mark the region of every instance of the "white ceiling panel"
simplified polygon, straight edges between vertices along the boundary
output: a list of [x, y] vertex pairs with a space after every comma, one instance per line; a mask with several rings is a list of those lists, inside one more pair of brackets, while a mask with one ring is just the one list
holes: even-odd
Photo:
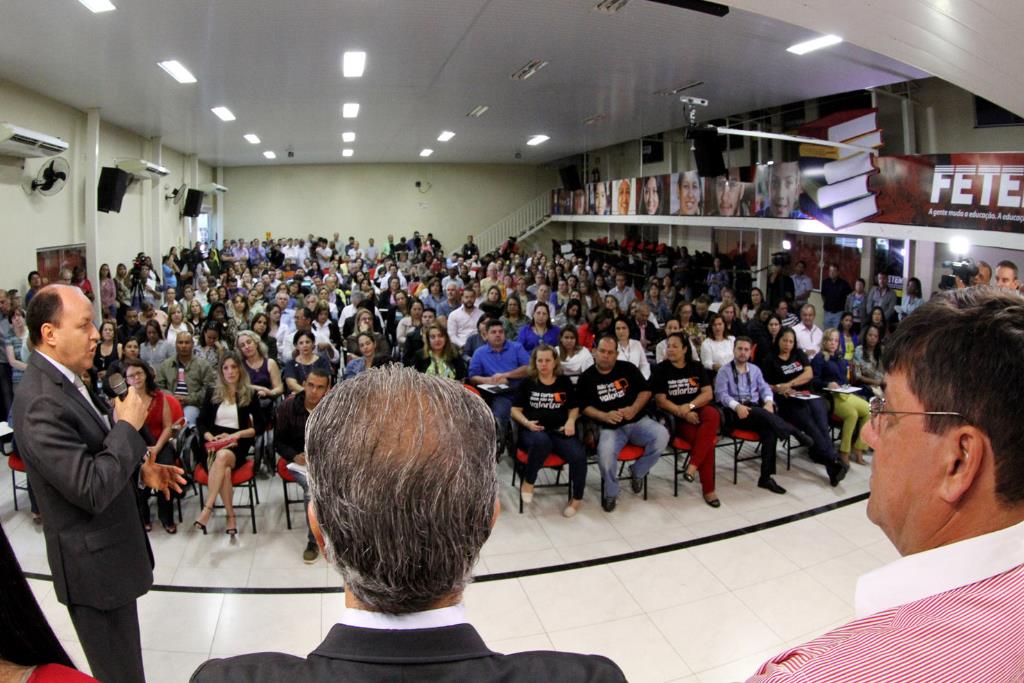
[[[6, 0], [0, 25], [0, 76], [79, 108], [100, 107], [103, 118], [219, 166], [289, 162], [285, 150], [294, 149], [294, 163], [341, 163], [341, 132], [356, 131], [353, 162], [417, 162], [419, 150], [428, 146], [436, 150], [429, 162], [510, 162], [518, 150], [524, 163], [542, 162], [683, 125], [683, 111], [677, 100], [653, 92], [700, 79], [706, 84], [689, 92], [711, 101], [702, 118], [719, 117], [833, 93], [924, 77], [927, 72], [880, 54], [887, 45], [873, 45], [876, 53], [850, 43], [803, 58], [785, 52], [786, 46], [814, 35], [805, 28], [739, 8], [720, 18], [641, 0], [632, 0], [622, 12], [611, 16], [594, 11], [594, 0], [293, 0], [283, 3], [248, 0], [114, 0], [118, 10], [94, 16], [75, 0]], [[931, 23], [911, 26], [895, 11], [890, 17], [905, 45], [901, 50], [919, 65], [935, 61], [934, 47], [948, 45], [956, 26], [971, 26], [979, 35], [999, 19], [980, 2], [950, 15], [930, 13]], [[340, 55], [349, 48], [368, 52], [365, 77], [343, 79]], [[179, 85], [156, 66], [165, 59], [178, 59], [199, 79], [196, 85]], [[512, 81], [508, 76], [533, 58], [550, 62], [528, 81]], [[793, 11], [804, 4], [843, 5], [822, 0], [766, 0], [748, 5], [773, 5]], [[355, 121], [340, 118], [341, 104], [357, 100], [362, 110]], [[209, 110], [219, 104], [231, 108], [238, 120], [223, 124]], [[525, 139], [536, 132], [552, 136], [540, 147], [525, 147]], [[466, 118], [465, 113], [480, 103], [491, 108], [481, 119]], [[843, 7], [834, 14], [859, 22], [859, 14]], [[445, 128], [457, 134], [450, 143], [435, 141]], [[252, 146], [241, 135], [258, 133], [263, 144]], [[597, 113], [607, 117], [594, 127], [582, 121]], [[277, 151], [276, 162], [262, 160], [264, 148]], [[920, 2], [900, 0], [907, 8]]]

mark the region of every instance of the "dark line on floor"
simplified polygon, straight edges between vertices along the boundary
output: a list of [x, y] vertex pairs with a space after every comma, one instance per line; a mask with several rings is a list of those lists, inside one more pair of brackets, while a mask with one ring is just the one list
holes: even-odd
[[[720, 533], [662, 546], [604, 557], [555, 565], [485, 575], [473, 578], [473, 582], [481, 583], [527, 577], [591, 567], [600, 565], [637, 559], [713, 543], [769, 529], [805, 519], [864, 501], [870, 496], [866, 492], [852, 497], [775, 519]], [[244, 588], [204, 586], [153, 585], [151, 591], [205, 594], [282, 595], [344, 593], [343, 587], [304, 587], [286, 588], [262, 587]], [[25, 578], [52, 582], [52, 575], [24, 571]]]

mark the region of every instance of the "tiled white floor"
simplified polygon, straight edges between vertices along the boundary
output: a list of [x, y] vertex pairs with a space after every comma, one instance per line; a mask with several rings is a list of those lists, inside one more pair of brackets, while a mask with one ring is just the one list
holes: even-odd
[[[856, 577], [897, 557], [888, 540], [866, 519], [864, 502], [754, 533], [650, 556], [516, 578], [480, 581], [470, 586], [465, 597], [470, 619], [495, 651], [509, 652], [542, 648], [605, 654], [620, 664], [630, 681], [731, 681], [748, 677], [763, 660], [790, 645], [810, 638], [850, 619]], [[574, 519], [563, 519], [564, 489], [539, 489], [531, 506], [521, 516], [508, 465], [501, 465], [503, 512], [477, 566], [476, 576], [604, 558], [699, 538], [777, 519], [866, 492], [869, 468], [854, 465], [846, 481], [832, 490], [820, 469], [797, 455], [789, 472], [782, 468], [777, 480], [790, 491], [781, 497], [756, 488], [756, 462], [742, 464], [738, 486], [731, 483], [731, 457], [719, 450], [718, 493], [724, 505], [716, 510], [703, 504], [698, 485], [681, 482], [680, 497], [673, 497], [671, 460], [665, 457], [651, 473], [648, 501], [624, 491], [614, 514], [599, 509], [597, 468], [591, 470], [584, 507]], [[261, 650], [309, 653], [335, 622], [343, 604], [340, 592], [279, 595], [187, 592], [171, 590], [150, 591], [139, 603], [145, 662], [149, 681], [183, 681], [204, 658]], [[157, 526], [150, 536], [156, 557], [156, 582], [165, 586], [318, 588], [341, 586], [340, 577], [321, 560], [311, 567], [301, 563], [305, 526], [286, 530], [280, 479], [260, 480], [261, 505], [257, 509], [258, 534], [252, 534], [246, 516], [239, 509], [239, 536], [232, 541], [223, 532], [223, 516], [215, 518], [208, 537], [186, 529], [171, 537]], [[24, 509], [16, 514], [11, 503], [9, 471], [0, 474], [0, 519], [25, 571], [48, 574], [41, 532]], [[86, 665], [65, 610], [56, 600], [50, 582], [32, 580], [33, 588], [55, 631], [77, 663]], [[183, 506], [186, 522], [198, 513], [198, 502], [190, 497]]]

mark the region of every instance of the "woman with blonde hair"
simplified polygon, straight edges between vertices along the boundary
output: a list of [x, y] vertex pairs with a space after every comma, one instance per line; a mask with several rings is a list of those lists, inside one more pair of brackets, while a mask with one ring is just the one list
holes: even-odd
[[849, 385], [852, 375], [848, 362], [838, 354], [839, 334], [837, 328], [829, 328], [823, 332], [821, 352], [815, 355], [811, 362], [814, 375], [814, 385], [816, 389], [830, 392], [832, 396], [833, 408], [832, 412], [843, 421], [839, 454], [843, 464], [848, 465], [852, 454], [853, 460], [859, 464], [866, 464], [862, 456], [869, 447], [862, 437], [863, 429], [871, 417], [868, 402], [854, 393], [842, 393], [837, 391]]
[[226, 532], [230, 537], [237, 534], [233, 503], [231, 471], [244, 464], [254, 440], [258, 406], [248, 375], [244, 370], [244, 363], [237, 353], [232, 351], [224, 354], [218, 365], [216, 385], [207, 391], [197, 421], [197, 427], [206, 445], [209, 499], [194, 524], [205, 536], [218, 494], [225, 509], [227, 520]]
[[521, 495], [523, 503], [529, 504], [532, 500], [537, 474], [550, 453], [554, 453], [568, 463], [571, 489], [571, 503], [562, 511], [565, 517], [573, 517], [581, 505], [586, 479], [586, 457], [582, 443], [576, 436], [576, 423], [579, 413], [574, 384], [561, 373], [561, 364], [554, 348], [542, 343], [533, 350], [530, 359], [528, 376], [518, 385], [510, 416], [519, 426], [519, 448], [527, 452], [527, 461], [523, 469]]

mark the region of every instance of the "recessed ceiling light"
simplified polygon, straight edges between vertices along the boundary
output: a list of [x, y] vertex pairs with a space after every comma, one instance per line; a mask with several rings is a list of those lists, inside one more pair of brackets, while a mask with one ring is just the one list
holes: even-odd
[[419, 155], [422, 157], [428, 157], [432, 155], [434, 150], [427, 148], [421, 151]]
[[349, 131], [342, 133], [342, 141], [348, 143], [354, 142], [356, 138], [356, 133]]
[[473, 109], [466, 114], [467, 117], [471, 117], [478, 118], [484, 114], [490, 107], [486, 105], [479, 105]]
[[526, 144], [531, 146], [535, 146], [543, 143], [550, 139], [548, 135], [539, 134], [533, 136], [528, 140]]
[[81, 4], [94, 13], [101, 13], [115, 10], [117, 8], [108, 0], [79, 0]]
[[343, 75], [347, 78], [356, 78], [362, 76], [365, 68], [366, 60], [366, 52], [360, 51], [348, 51], [343, 54]]
[[159, 62], [158, 65], [178, 82], [184, 84], [196, 83], [197, 80], [192, 73], [177, 60], [169, 60], [167, 61]]
[[250, 133], [243, 136], [245, 140], [252, 144], [259, 144], [261, 141], [257, 135], [253, 133]]
[[844, 40], [838, 36], [829, 34], [824, 36], [790, 46], [787, 51], [794, 54], [803, 55], [813, 51], [841, 43]]
[[358, 103], [350, 102], [348, 103], [344, 103], [342, 109], [342, 114], [344, 118], [356, 118], [358, 115], [360, 106]]
[[452, 139], [455, 135], [455, 133], [451, 131], [444, 131], [438, 136], [437, 140], [442, 142], [446, 142]]
[[263, 156], [268, 159], [274, 159], [276, 158], [276, 154], [275, 152], [270, 150], [267, 150], [263, 152]]
[[345, 157], [352, 157], [354, 154], [354, 150], [350, 148], [346, 148], [342, 149], [342, 156]]
[[217, 117], [226, 122], [233, 121], [236, 119], [235, 115], [226, 107], [222, 106], [218, 106], [211, 109], [211, 110]]
[[536, 59], [529, 62], [519, 69], [511, 74], [510, 77], [513, 80], [526, 80], [531, 77], [549, 63], [538, 59]]

